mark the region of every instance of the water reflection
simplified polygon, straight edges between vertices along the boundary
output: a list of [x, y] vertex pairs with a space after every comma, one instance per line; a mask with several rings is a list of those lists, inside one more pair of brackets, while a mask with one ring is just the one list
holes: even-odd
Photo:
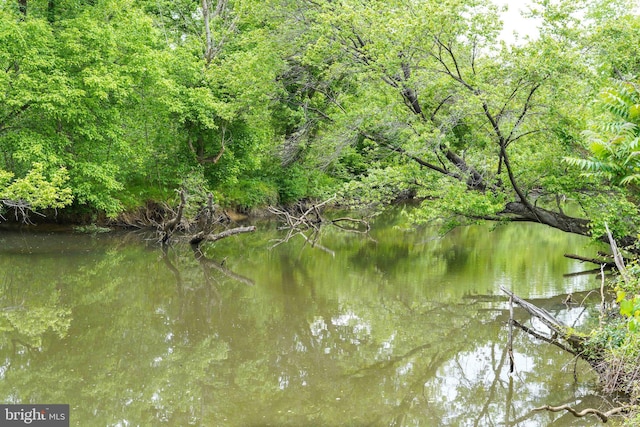
[[0, 355], [0, 399], [6, 402], [70, 402], [73, 425], [210, 425], [214, 426], [467, 425], [597, 425], [596, 419], [575, 419], [559, 414], [530, 413], [533, 407], [548, 404], [605, 405], [594, 397], [596, 388], [586, 366], [556, 349], [516, 334], [516, 376], [509, 377], [505, 368], [506, 321], [509, 313], [498, 286], [507, 285], [567, 320], [586, 321], [575, 306], [570, 311], [554, 296], [599, 287], [593, 276], [562, 277], [583, 268], [578, 262], [562, 258], [563, 252], [585, 253], [585, 240], [539, 227], [516, 224], [490, 231], [480, 225], [457, 230], [438, 240], [428, 230], [407, 232], [378, 224], [367, 239], [353, 234], [325, 231], [319, 241], [326, 250], [315, 250], [306, 242], [296, 239], [268, 250], [281, 235], [273, 226], [263, 225], [256, 234], [229, 238], [195, 252], [185, 244], [163, 250], [136, 237], [1, 233], [0, 272], [2, 297]]

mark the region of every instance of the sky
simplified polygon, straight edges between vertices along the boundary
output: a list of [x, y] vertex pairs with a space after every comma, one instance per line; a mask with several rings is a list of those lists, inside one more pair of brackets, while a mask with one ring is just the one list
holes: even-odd
[[521, 38], [527, 35], [534, 35], [537, 33], [535, 21], [526, 19], [521, 16], [521, 11], [527, 10], [527, 5], [531, 2], [528, 0], [494, 0], [495, 3], [499, 5], [508, 5], [508, 11], [504, 13], [502, 18], [504, 23], [504, 28], [502, 32], [501, 38], [508, 42], [515, 40], [513, 34], [516, 30]]

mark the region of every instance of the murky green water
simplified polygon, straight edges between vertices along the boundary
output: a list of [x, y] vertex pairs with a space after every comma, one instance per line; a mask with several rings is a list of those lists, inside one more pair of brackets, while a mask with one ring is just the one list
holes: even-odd
[[498, 286], [506, 285], [524, 297], [533, 298], [564, 319], [581, 323], [587, 318], [579, 307], [567, 311], [557, 295], [594, 289], [600, 286], [594, 275], [562, 277], [586, 267], [561, 256], [566, 252], [593, 255], [597, 248], [585, 247], [587, 240], [534, 225], [514, 224], [494, 230], [479, 226], [458, 229], [439, 240], [431, 231], [405, 232], [379, 220], [368, 237], [325, 230], [320, 243], [324, 249], [310, 247], [299, 237], [269, 250], [282, 233], [269, 225], [259, 225], [259, 231], [204, 245], [205, 258], [197, 258], [187, 245], [175, 245], [166, 252], [138, 235], [0, 232], [0, 401], [7, 403], [70, 403], [72, 426], [479, 426], [502, 425], [536, 426], [597, 425], [597, 420], [529, 411], [544, 404], [605, 407], [586, 365], [557, 350], [516, 332], [516, 376], [509, 378], [505, 349], [508, 311]]

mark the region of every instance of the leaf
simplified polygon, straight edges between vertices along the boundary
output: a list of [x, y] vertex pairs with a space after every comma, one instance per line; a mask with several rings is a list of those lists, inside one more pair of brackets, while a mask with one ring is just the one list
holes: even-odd
[[626, 317], [631, 317], [634, 310], [635, 305], [633, 300], [624, 299], [626, 300], [620, 301], [620, 314]]

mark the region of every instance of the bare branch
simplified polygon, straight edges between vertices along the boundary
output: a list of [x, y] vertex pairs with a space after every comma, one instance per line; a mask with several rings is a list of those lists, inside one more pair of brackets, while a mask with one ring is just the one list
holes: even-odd
[[531, 106], [531, 102], [534, 95], [537, 90], [541, 86], [542, 82], [539, 82], [532, 86], [530, 90], [526, 100], [522, 108], [522, 110], [519, 116], [511, 130], [511, 131], [505, 140], [505, 144], [508, 144], [517, 128], [518, 128], [523, 121]]
[[162, 228], [162, 236], [161, 241], [164, 245], [168, 242], [173, 232], [177, 227], [180, 223], [182, 219], [183, 213], [186, 203], [186, 196], [185, 191], [181, 190], [179, 192], [180, 198], [180, 202], [176, 216], [172, 219], [166, 222], [165, 223]]
[[619, 250], [610, 230], [607, 223], [605, 221], [605, 227], [609, 241], [613, 254], [614, 260], [617, 268], [621, 275], [624, 282], [629, 284], [631, 280], [624, 263], [624, 260]]

